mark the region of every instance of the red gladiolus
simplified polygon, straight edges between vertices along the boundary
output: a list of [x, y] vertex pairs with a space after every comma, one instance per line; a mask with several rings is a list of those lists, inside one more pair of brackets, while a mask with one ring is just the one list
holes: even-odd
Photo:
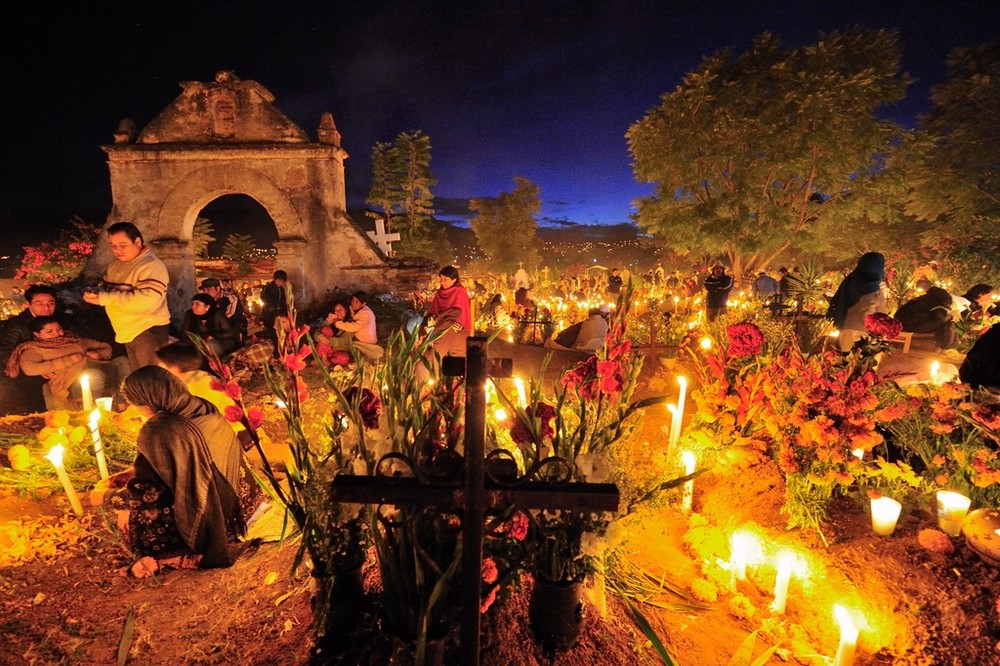
[[237, 423], [242, 421], [244, 414], [242, 409], [235, 405], [230, 405], [225, 408], [224, 415], [227, 421]]
[[226, 384], [221, 380], [217, 378], [212, 378], [210, 381], [210, 390], [226, 393]]
[[225, 394], [234, 401], [240, 401], [242, 397], [242, 390], [238, 383], [234, 381], [230, 381], [225, 384], [224, 390]]
[[246, 414], [249, 427], [254, 430], [260, 428], [264, 419], [263, 411], [258, 407], [254, 406], [249, 408]]
[[[382, 404], [379, 396], [369, 389], [363, 387], [358, 410], [365, 429], [370, 430], [377, 429], [379, 424], [379, 418], [382, 412]], [[349, 402], [353, 402], [358, 391], [358, 387], [352, 386], [345, 392], [344, 396]]]

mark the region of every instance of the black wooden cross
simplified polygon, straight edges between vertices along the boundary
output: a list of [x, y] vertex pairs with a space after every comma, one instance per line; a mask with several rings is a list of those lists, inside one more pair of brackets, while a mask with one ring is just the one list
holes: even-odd
[[463, 664], [474, 666], [479, 665], [481, 573], [485, 518], [487, 510], [515, 506], [521, 509], [569, 509], [587, 512], [617, 511], [620, 493], [614, 484], [560, 483], [530, 481], [510, 486], [485, 477], [486, 382], [492, 368], [495, 376], [510, 375], [510, 359], [497, 359], [490, 364], [486, 337], [472, 337], [468, 339], [465, 363], [449, 357], [443, 371], [448, 374], [465, 375], [466, 387], [465, 431], [465, 485], [461, 486], [427, 483], [412, 477], [338, 476], [332, 483], [332, 498], [337, 501], [358, 503], [426, 506], [449, 512], [461, 511], [463, 532], [461, 587], [462, 619], [461, 646]]

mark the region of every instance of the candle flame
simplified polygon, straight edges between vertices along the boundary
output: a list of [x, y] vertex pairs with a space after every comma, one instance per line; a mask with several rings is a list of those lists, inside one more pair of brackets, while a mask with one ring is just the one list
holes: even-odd
[[682, 375], [678, 375], [676, 379], [681, 388], [682, 393], [687, 387], [687, 381], [686, 377]]
[[852, 642], [856, 639], [859, 632], [855, 626], [849, 613], [842, 605], [834, 604], [834, 615], [843, 636]]
[[696, 458], [693, 452], [685, 450], [681, 454], [682, 459], [685, 469], [685, 475], [691, 475], [695, 470], [696, 462]]
[[62, 444], [57, 444], [47, 453], [45, 457], [56, 466], [61, 466], [62, 464], [64, 453], [64, 448]]
[[100, 420], [101, 414], [99, 409], [95, 408], [90, 414], [89, 421], [91, 429], [96, 429], [98, 426]]
[[705, 350], [708, 350], [712, 348], [712, 340], [708, 336], [701, 338], [699, 343], [700, 347]]
[[499, 407], [494, 411], [494, 416], [495, 420], [499, 421], [503, 421], [507, 419], [507, 413], [503, 408]]

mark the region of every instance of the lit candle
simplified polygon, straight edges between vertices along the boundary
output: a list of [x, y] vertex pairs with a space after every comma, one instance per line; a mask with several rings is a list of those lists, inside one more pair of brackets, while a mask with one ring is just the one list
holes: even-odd
[[77, 516], [83, 516], [83, 508], [66, 472], [63, 462], [64, 447], [60, 444], [56, 444], [45, 457], [52, 463], [56, 470], [58, 478], [62, 484], [67, 495], [72, 509]]
[[82, 407], [83, 411], [90, 411], [93, 407], [93, 395], [91, 390], [89, 374], [84, 373], [80, 375], [80, 382], [82, 401]]
[[515, 377], [513, 380], [518, 396], [519, 406], [523, 409], [527, 408], [528, 404], [524, 382], [520, 377]]
[[938, 491], [936, 495], [937, 501], [938, 524], [940, 529], [950, 536], [959, 536], [961, 529], [962, 523], [967, 513], [971, 503], [970, 499], [958, 493], [947, 491]]
[[793, 568], [795, 561], [795, 556], [791, 553], [786, 551], [779, 554], [776, 579], [774, 593], [774, 599], [771, 605], [771, 610], [776, 614], [784, 614], [786, 606], [788, 587]]
[[113, 398], [109, 397], [103, 397], [95, 399], [95, 403], [100, 410], [110, 413], [113, 407]]
[[[692, 509], [693, 499], [693, 479], [685, 482], [683, 489], [682, 504], [682, 509], [685, 514], [690, 513]], [[683, 451], [681, 455], [685, 470], [685, 475], [694, 474], [696, 463], [695, 455], [689, 451]]]
[[871, 514], [873, 530], [877, 535], [884, 536], [889, 536], [894, 532], [901, 509], [901, 504], [897, 501], [888, 497], [871, 498]]
[[936, 385], [940, 366], [939, 361], [935, 360], [930, 364], [930, 382]]
[[668, 452], [672, 452], [677, 442], [676, 439], [676, 432], [673, 424], [677, 421], [677, 410], [676, 405], [669, 403], [666, 405], [666, 409], [671, 413], [671, 422], [668, 439]]
[[102, 479], [107, 479], [109, 474], [99, 428], [100, 413], [100, 409], [95, 409], [91, 412], [89, 422], [95, 454], [97, 461], [100, 475]]
[[704, 350], [710, 350], [712, 347], [712, 339], [706, 336], [700, 339], [699, 346]]
[[678, 376], [677, 381], [679, 385], [679, 392], [676, 409], [671, 424], [670, 441], [674, 444], [678, 443], [682, 430], [682, 424], [684, 413], [687, 384], [687, 379], [683, 376]]
[[506, 411], [501, 407], [497, 407], [494, 412], [494, 419], [500, 422], [505, 421], [507, 417]]
[[846, 609], [838, 604], [834, 604], [834, 615], [839, 626], [840, 630], [840, 640], [834, 661], [832, 666], [852, 666], [854, 659], [858, 634], [858, 629], [854, 625]]
[[743, 532], [736, 532], [731, 537], [731, 549], [730, 568], [734, 581], [739, 580], [746, 580], [746, 569], [753, 545], [754, 539], [750, 534]]

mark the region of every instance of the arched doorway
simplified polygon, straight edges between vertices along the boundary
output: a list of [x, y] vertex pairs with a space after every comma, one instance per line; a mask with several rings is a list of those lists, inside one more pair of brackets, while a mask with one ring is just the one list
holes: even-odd
[[[275, 225], [277, 264], [286, 270], [301, 303], [323, 294], [327, 285], [356, 286], [374, 289], [390, 284], [395, 277], [394, 267], [347, 214], [343, 164], [347, 156], [330, 113], [322, 114], [315, 141], [274, 107], [271, 93], [254, 81], [242, 81], [230, 72], [219, 72], [212, 83], [183, 82], [181, 95], [140, 132], [130, 120], [121, 121], [114, 144], [103, 147], [108, 156], [113, 202], [107, 225], [124, 219], [135, 223], [170, 273], [168, 300], [173, 315], [179, 318], [194, 291], [194, 257], [190, 246], [196, 216], [211, 202], [231, 194], [250, 197], [266, 210]], [[100, 243], [87, 266], [88, 276], [100, 275], [112, 258], [108, 245]]]

